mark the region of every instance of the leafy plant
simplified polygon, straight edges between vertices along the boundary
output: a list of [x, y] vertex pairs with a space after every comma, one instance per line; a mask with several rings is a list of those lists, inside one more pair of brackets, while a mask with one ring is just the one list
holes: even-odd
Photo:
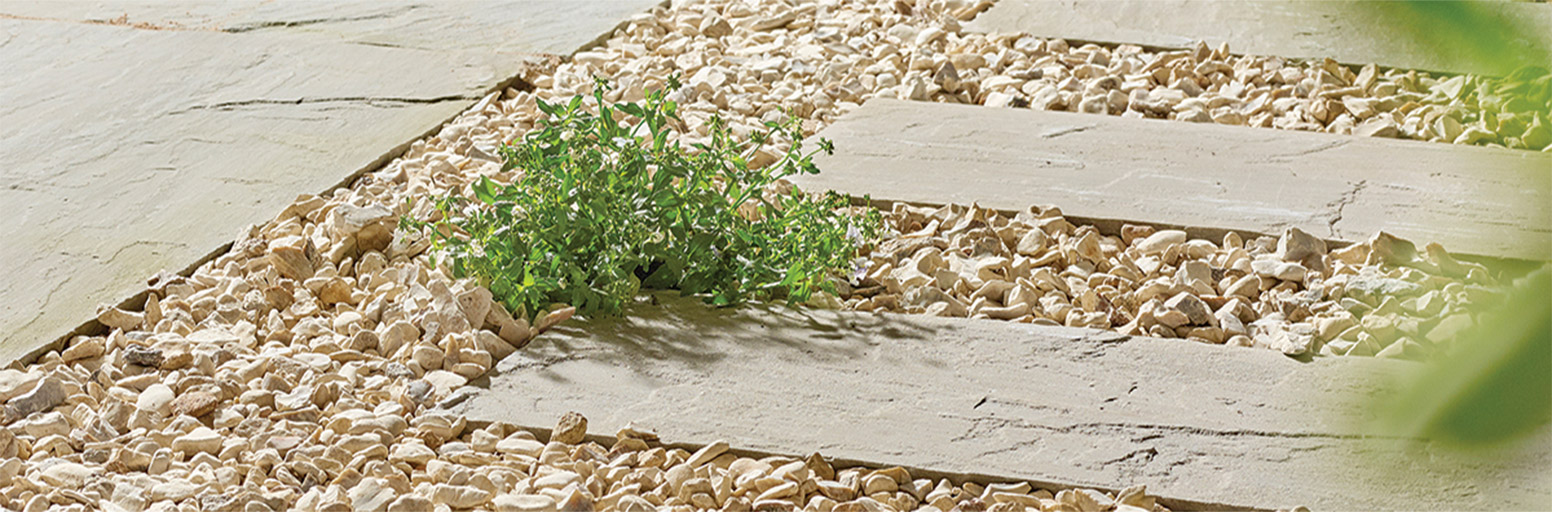
[[[564, 104], [537, 103], [545, 118], [517, 144], [502, 147], [505, 169], [522, 171], [510, 185], [484, 177], [470, 186], [472, 198], [456, 194], [436, 199], [437, 215], [431, 220], [404, 219], [408, 230], [430, 229], [435, 255], [440, 255], [457, 278], [474, 277], [512, 310], [532, 315], [553, 302], [569, 303], [584, 315], [617, 313], [641, 287], [677, 289], [686, 294], [705, 294], [708, 302], [722, 306], [752, 299], [781, 299], [800, 303], [819, 290], [833, 291], [828, 277], [849, 266], [863, 240], [872, 239], [880, 222], [876, 212], [847, 215], [848, 198], [834, 193], [816, 196], [767, 192], [785, 176], [818, 173], [811, 157], [818, 151], [834, 151], [828, 140], [819, 140], [817, 150], [804, 153], [798, 119], [769, 124], [746, 138], [736, 137], [719, 117], [710, 119], [708, 141], [686, 148], [673, 139], [674, 127], [683, 125], [674, 103], [660, 90], [647, 92], [644, 102], [608, 103], [603, 98], [609, 84], [599, 81], [593, 92], [594, 109], [579, 95]], [[751, 165], [751, 158], [778, 135], [793, 142], [780, 158], [762, 167]], [[670, 77], [670, 90], [679, 87], [676, 77]]]

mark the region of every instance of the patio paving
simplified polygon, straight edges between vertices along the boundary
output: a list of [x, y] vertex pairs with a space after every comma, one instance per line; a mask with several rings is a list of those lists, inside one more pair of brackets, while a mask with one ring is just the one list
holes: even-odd
[[0, 363], [9, 363], [70, 332], [95, 315], [95, 306], [131, 297], [155, 272], [183, 270], [232, 241], [241, 227], [268, 219], [301, 193], [321, 193], [387, 161], [417, 139], [516, 76], [529, 58], [543, 54], [569, 54], [605, 35], [625, 19], [658, 3], [646, 0], [544, 1], [411, 3], [401, 2], [0, 2], [0, 132], [0, 203], [8, 213], [0, 226]]

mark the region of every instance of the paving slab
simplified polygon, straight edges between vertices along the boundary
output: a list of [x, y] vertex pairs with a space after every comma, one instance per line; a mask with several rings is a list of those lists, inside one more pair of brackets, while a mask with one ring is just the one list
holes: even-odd
[[1258, 0], [999, 0], [993, 7], [964, 26], [966, 30], [980, 32], [1025, 32], [1039, 36], [1107, 43], [1126, 43], [1178, 49], [1200, 39], [1214, 46], [1226, 41], [1234, 53], [1311, 59], [1332, 58], [1343, 63], [1448, 72], [1462, 72], [1504, 76], [1517, 64], [1535, 64], [1545, 67], [1545, 62], [1530, 62], [1530, 55], [1543, 55], [1552, 45], [1552, 6], [1519, 2], [1469, 2], [1492, 27], [1518, 26], [1525, 37], [1511, 40], [1518, 47], [1495, 56], [1503, 61], [1474, 58], [1465, 46], [1452, 44], [1436, 35], [1449, 32], [1453, 20], [1422, 16], [1405, 2], [1359, 1]]
[[157, 30], [218, 31], [234, 33], [295, 34], [315, 35], [355, 44], [461, 53], [486, 58], [495, 66], [514, 55], [533, 54], [568, 55], [607, 36], [611, 30], [630, 16], [660, 4], [663, 0], [464, 0], [445, 2], [357, 0], [333, 0], [325, 2], [306, 0], [227, 0], [218, 2], [189, 0], [160, 1], [52, 2], [0, 0], [0, 15], [49, 20], [106, 23]]
[[[267, 220], [300, 194], [319, 193], [383, 162], [517, 74], [529, 54], [573, 52], [657, 1], [623, 0], [579, 3], [559, 0], [420, 4], [363, 2], [0, 3], [0, 132], [0, 245], [0, 364], [8, 364], [57, 339], [94, 317], [98, 303], [116, 303], [141, 291], [145, 278], [161, 270], [180, 271], [231, 241], [243, 226]], [[132, 10], [131, 25], [83, 22]], [[209, 28], [170, 14], [223, 20]]]
[[1036, 204], [1058, 205], [1068, 215], [1276, 234], [1291, 226], [1334, 240], [1359, 241], [1381, 230], [1421, 243], [1438, 242], [1451, 251], [1471, 255], [1541, 261], [1552, 259], [1552, 153], [1158, 120], [874, 99], [818, 133], [836, 143], [835, 155], [815, 158], [822, 172], [793, 178], [805, 190], [830, 189], [880, 200], [932, 203], [958, 202], [1014, 211]]
[[1365, 426], [1369, 401], [1390, 392], [1416, 363], [1373, 359], [1321, 359], [1305, 364], [1270, 351], [1126, 336], [1098, 331], [992, 321], [790, 309], [782, 307], [712, 308], [678, 297], [632, 307], [625, 317], [566, 323], [503, 361], [471, 395], [451, 409], [472, 419], [548, 428], [568, 410], [585, 414], [593, 433], [611, 433], [630, 420], [655, 429], [667, 441], [703, 444], [719, 439], [756, 451], [802, 455], [817, 450], [830, 457], [1062, 484], [1114, 489], [1144, 483], [1152, 493], [1195, 508], [1287, 508], [1302, 504], [1317, 510], [1444, 509], [1519, 509], [1540, 507], [1552, 500], [1552, 484], [1540, 472], [1552, 463], [1552, 436], [1546, 435], [1499, 458], [1470, 459], [1424, 441], [1378, 437]]

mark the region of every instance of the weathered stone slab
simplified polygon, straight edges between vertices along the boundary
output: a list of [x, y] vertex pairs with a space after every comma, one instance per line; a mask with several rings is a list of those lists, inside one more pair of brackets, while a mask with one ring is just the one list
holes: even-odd
[[510, 59], [511, 54], [570, 54], [602, 38], [625, 19], [663, 2], [659, 0], [464, 0], [453, 2], [423, 2], [356, 0], [319, 2], [304, 0], [236, 0], [216, 2], [189, 0], [158, 1], [58, 2], [0, 1], [0, 14], [55, 20], [107, 22], [166, 30], [188, 30], [278, 34], [308, 34], [365, 45], [479, 55], [494, 62]]
[[1467, 2], [1488, 26], [1505, 27], [1518, 26], [1528, 38], [1512, 38], [1519, 47], [1495, 53], [1496, 61], [1473, 55], [1468, 47], [1438, 36], [1461, 19], [1424, 16], [1404, 2], [1271, 0], [1002, 0], [965, 26], [967, 30], [985, 32], [1026, 32], [1039, 36], [1111, 43], [1129, 43], [1160, 47], [1182, 47], [1199, 39], [1212, 45], [1227, 42], [1234, 53], [1303, 58], [1331, 58], [1344, 63], [1361, 65], [1373, 63], [1384, 66], [1435, 71], [1480, 73], [1502, 77], [1516, 64], [1535, 64], [1528, 60], [1552, 47], [1552, 10], [1543, 5], [1515, 2]]
[[586, 415], [593, 433], [609, 434], [630, 420], [655, 429], [668, 441], [700, 444], [723, 438], [735, 446], [775, 453], [803, 454], [818, 450], [832, 457], [1065, 484], [1117, 488], [1144, 482], [1153, 494], [1194, 503], [1263, 508], [1308, 506], [1316, 510], [1441, 509], [1509, 509], [1536, 506], [1552, 498], [1552, 486], [1538, 472], [1552, 462], [1552, 437], [1545, 437], [1507, 457], [1472, 461], [1420, 440], [1362, 439], [1368, 406], [1415, 364], [1401, 361], [1346, 358], [1300, 363], [1273, 352], [1006, 322], [752, 307], [718, 310], [676, 297], [658, 306], [638, 304], [623, 318], [568, 323], [501, 362], [483, 387], [453, 409], [471, 418], [547, 428], [568, 410]]
[[1456, 253], [1535, 260], [1552, 258], [1552, 154], [1503, 149], [1180, 122], [874, 99], [818, 134], [835, 142], [836, 154], [815, 159], [823, 172], [794, 178], [804, 189], [829, 189], [886, 200], [931, 203], [958, 202], [1002, 209], [1022, 209], [1034, 204], [1051, 204], [1074, 216], [1277, 233], [1290, 226], [1336, 240], [1364, 240], [1380, 229], [1422, 243], [1437, 241]]
[[[94, 318], [97, 304], [118, 302], [143, 289], [143, 279], [161, 270], [181, 271], [235, 238], [240, 227], [269, 219], [299, 194], [321, 193], [358, 172], [376, 166], [519, 72], [528, 53], [571, 53], [657, 1], [625, 0], [577, 3], [560, 1], [454, 2], [423, 4], [360, 2], [66, 2], [0, 2], [0, 132], [0, 205], [7, 214], [0, 224], [0, 362], [6, 365]], [[82, 22], [111, 19], [128, 16], [111, 24]]]

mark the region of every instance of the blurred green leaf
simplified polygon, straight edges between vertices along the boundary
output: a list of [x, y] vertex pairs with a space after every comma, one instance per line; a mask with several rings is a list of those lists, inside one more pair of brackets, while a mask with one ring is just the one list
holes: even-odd
[[1401, 436], [1420, 437], [1466, 445], [1489, 445], [1519, 437], [1552, 420], [1552, 298], [1552, 268], [1544, 267], [1520, 281], [1500, 307], [1481, 314], [1476, 325], [1462, 333], [1458, 352], [1451, 357], [1435, 361], [1398, 396], [1387, 398], [1391, 406], [1384, 417], [1389, 431]]
[[1549, 51], [1552, 35], [1542, 33], [1531, 25], [1513, 16], [1516, 11], [1497, 2], [1450, 0], [1367, 1], [1360, 4], [1380, 12], [1381, 18], [1389, 21], [1389, 28], [1408, 36], [1427, 50], [1454, 62], [1474, 64], [1469, 69], [1490, 69], [1495, 76], [1504, 76], [1521, 67], [1530, 66], [1545, 68], [1549, 66]]

